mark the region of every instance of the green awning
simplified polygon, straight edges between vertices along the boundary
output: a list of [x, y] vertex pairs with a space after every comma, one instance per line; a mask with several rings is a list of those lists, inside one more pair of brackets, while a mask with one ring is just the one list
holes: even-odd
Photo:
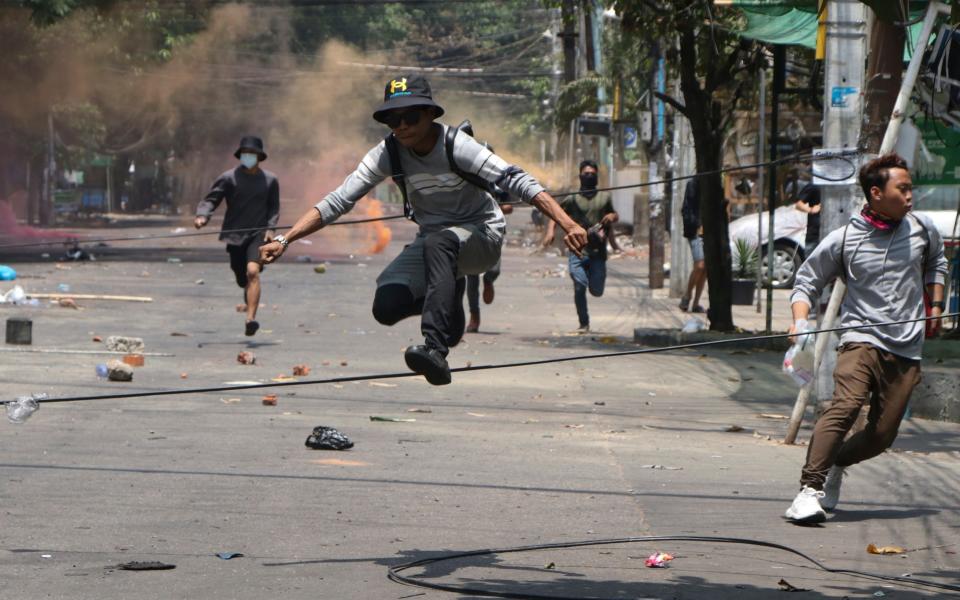
[[769, 43], [788, 45], [796, 45], [812, 48], [816, 47], [818, 19], [816, 12], [809, 12], [797, 9], [785, 9], [783, 13], [776, 15], [765, 12], [756, 12], [751, 9], [743, 9], [747, 21], [745, 29], [739, 32], [741, 36]]
[[[740, 36], [768, 43], [799, 46], [815, 49], [816, 43], [818, 21], [815, 0], [811, 0], [813, 9], [801, 8], [788, 8], [786, 4], [804, 5], [806, 0], [733, 0], [735, 5], [741, 9], [746, 18], [746, 24], [743, 30], [738, 32]], [[916, 23], [909, 28], [908, 40], [916, 40], [922, 28], [922, 21]], [[909, 60], [912, 49], [908, 43], [904, 53], [904, 61]], [[923, 16], [922, 12], [911, 13], [911, 21]]]

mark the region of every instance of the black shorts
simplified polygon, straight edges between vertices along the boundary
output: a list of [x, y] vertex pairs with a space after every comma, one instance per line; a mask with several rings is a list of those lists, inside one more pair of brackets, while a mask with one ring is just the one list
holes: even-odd
[[[258, 234], [239, 245], [227, 244], [226, 249], [230, 258], [230, 265], [236, 279], [237, 285], [242, 288], [247, 287], [247, 264], [251, 262], [260, 263], [260, 257], [259, 250], [264, 243], [262, 234]], [[263, 270], [262, 263], [259, 270]]]

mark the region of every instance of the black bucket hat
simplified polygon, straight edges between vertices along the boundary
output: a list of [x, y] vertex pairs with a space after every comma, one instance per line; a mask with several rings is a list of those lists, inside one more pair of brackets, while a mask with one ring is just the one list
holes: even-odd
[[239, 159], [243, 150], [254, 151], [258, 154], [259, 161], [263, 161], [267, 159], [267, 155], [263, 149], [263, 143], [261, 138], [253, 136], [244, 136], [241, 140], [239, 145], [234, 154], [235, 158]]
[[373, 118], [382, 124], [385, 113], [393, 109], [420, 106], [430, 106], [436, 109], [438, 118], [444, 114], [443, 108], [434, 102], [429, 82], [423, 76], [407, 74], [392, 78], [385, 86], [384, 93], [384, 100], [380, 107], [373, 113]]

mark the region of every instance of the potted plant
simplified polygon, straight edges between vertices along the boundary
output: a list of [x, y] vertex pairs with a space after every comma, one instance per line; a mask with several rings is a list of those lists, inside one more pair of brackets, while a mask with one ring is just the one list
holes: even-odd
[[748, 241], [738, 237], [734, 242], [732, 290], [732, 305], [749, 305], [753, 304], [756, 285], [756, 270], [758, 266], [760, 255], [758, 249]]

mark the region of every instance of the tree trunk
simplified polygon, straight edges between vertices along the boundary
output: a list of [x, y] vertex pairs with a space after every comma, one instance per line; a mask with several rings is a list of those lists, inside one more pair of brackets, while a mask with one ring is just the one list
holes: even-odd
[[[721, 174], [715, 173], [699, 177], [700, 208], [700, 218], [703, 229], [704, 253], [707, 272], [709, 305], [708, 318], [711, 330], [730, 331], [734, 329], [732, 314], [732, 273], [726, 204], [723, 192]], [[696, 151], [697, 173], [714, 172], [721, 168], [722, 140], [715, 129], [703, 129], [710, 123], [701, 123], [699, 127], [691, 123]], [[701, 122], [708, 119], [696, 119]]]
[[695, 33], [692, 26], [681, 31], [680, 49], [680, 66], [681, 90], [684, 96], [685, 108], [684, 112], [689, 121], [695, 149], [697, 173], [712, 173], [698, 178], [698, 189], [700, 197], [700, 221], [703, 228], [704, 251], [707, 274], [709, 301], [710, 306], [707, 315], [711, 330], [730, 331], [734, 329], [732, 314], [732, 272], [726, 209], [721, 176], [718, 172], [722, 166], [722, 107], [720, 102], [702, 88], [698, 78]]

